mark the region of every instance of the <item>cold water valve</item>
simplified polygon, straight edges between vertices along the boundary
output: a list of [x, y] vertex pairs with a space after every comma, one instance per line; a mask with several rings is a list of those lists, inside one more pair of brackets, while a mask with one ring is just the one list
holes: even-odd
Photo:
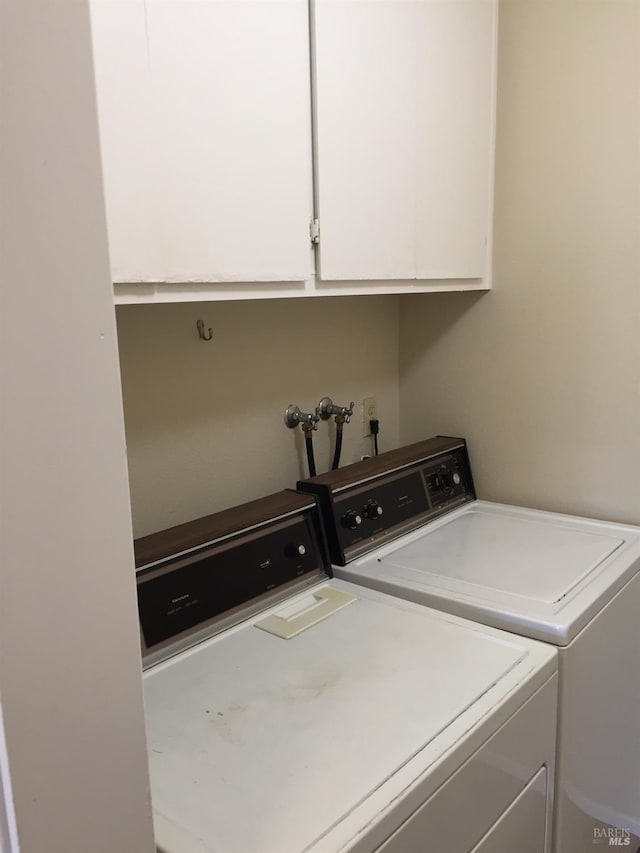
[[315, 413], [308, 413], [302, 412], [298, 406], [294, 404], [290, 404], [285, 410], [284, 421], [286, 426], [292, 429], [299, 425], [303, 428], [317, 430], [317, 425], [320, 419], [317, 408]]
[[332, 415], [336, 417], [336, 422], [349, 423], [353, 413], [354, 401], [350, 402], [348, 406], [341, 406], [334, 404], [330, 397], [325, 397], [320, 400], [317, 410], [322, 420], [328, 420]]

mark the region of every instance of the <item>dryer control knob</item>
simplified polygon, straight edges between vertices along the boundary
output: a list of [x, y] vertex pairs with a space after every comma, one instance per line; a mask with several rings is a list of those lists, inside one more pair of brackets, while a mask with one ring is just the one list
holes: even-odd
[[297, 557], [303, 557], [306, 553], [306, 547], [303, 543], [297, 544], [291, 544], [286, 546], [285, 552], [288, 557], [296, 558]]
[[383, 508], [377, 501], [369, 500], [363, 510], [363, 514], [368, 518], [372, 520], [377, 520], [383, 513]]
[[356, 530], [362, 523], [362, 519], [361, 515], [354, 510], [348, 510], [342, 518], [342, 522], [343, 526], [347, 528], [352, 530]]

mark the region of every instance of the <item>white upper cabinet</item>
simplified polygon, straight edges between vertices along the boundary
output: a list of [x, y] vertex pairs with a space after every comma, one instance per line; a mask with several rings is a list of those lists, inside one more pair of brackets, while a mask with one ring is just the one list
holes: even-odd
[[113, 279], [119, 282], [303, 282], [312, 275], [309, 232], [312, 204], [308, 7], [304, 0], [92, 0], [91, 9], [106, 200]]
[[[487, 288], [490, 283], [497, 0], [91, 0], [96, 80], [112, 270], [117, 302], [168, 301], [346, 293], [368, 293]], [[312, 252], [309, 225], [319, 218], [319, 243]]]
[[320, 221], [319, 270], [321, 280], [404, 279], [485, 279], [488, 273], [492, 214], [494, 110], [497, 1], [493, 0], [313, 0], [316, 190], [316, 206]]

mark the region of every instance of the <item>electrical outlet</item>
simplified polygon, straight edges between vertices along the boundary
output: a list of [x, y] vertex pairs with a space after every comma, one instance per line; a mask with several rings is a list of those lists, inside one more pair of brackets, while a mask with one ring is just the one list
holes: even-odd
[[369, 422], [370, 420], [378, 418], [378, 402], [376, 396], [373, 396], [364, 398], [362, 405], [362, 438], [369, 437], [371, 433]]

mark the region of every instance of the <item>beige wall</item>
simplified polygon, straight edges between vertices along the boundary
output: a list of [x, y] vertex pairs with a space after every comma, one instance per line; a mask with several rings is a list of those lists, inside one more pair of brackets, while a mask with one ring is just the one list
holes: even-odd
[[[377, 297], [348, 297], [198, 304], [121, 307], [117, 313], [134, 529], [139, 536], [295, 485], [298, 478], [307, 476], [302, 432], [286, 429], [283, 420], [284, 408], [291, 402], [310, 412], [324, 395], [338, 403], [361, 402], [364, 396], [378, 396], [381, 450], [398, 445], [398, 324], [396, 296]], [[371, 439], [362, 439], [360, 405], [351, 423], [344, 428], [343, 463], [353, 462], [371, 451]], [[332, 452], [333, 422], [320, 424], [314, 437], [318, 474], [329, 467]], [[213, 340], [205, 343], [197, 336], [196, 321], [200, 317], [213, 329]]]
[[[13, 795], [20, 853], [149, 853], [154, 850], [143, 715], [138, 628], [121, 400], [101, 182], [87, 3], [80, 0], [55, 4], [48, 0], [2, 0], [0, 7], [0, 481], [0, 691], [11, 784], [7, 785], [5, 757], [0, 754], [1, 791]], [[11, 847], [0, 843], [6, 851], [18, 849], [11, 820]]]
[[635, 0], [505, 0], [501, 3], [497, 150], [494, 292], [486, 295], [449, 295], [402, 298], [401, 305], [401, 438], [404, 443], [438, 431], [469, 436], [480, 497], [640, 523], [640, 3]]
[[[282, 409], [290, 402], [310, 407], [325, 393], [342, 402], [375, 393], [379, 398], [383, 448], [442, 431], [469, 436], [479, 492], [483, 497], [640, 523], [640, 37], [638, 0], [505, 0], [501, 3], [497, 151], [494, 291], [489, 294], [450, 294], [401, 297], [399, 339], [396, 301], [390, 297], [282, 300], [240, 303], [123, 307], [117, 310], [135, 535], [144, 534], [291, 485], [304, 473], [301, 432], [291, 433], [282, 426]], [[346, 431], [345, 461], [352, 461], [368, 450], [357, 419]], [[327, 465], [330, 453], [326, 423], [316, 435], [319, 470]], [[214, 328], [214, 341], [203, 344], [194, 333], [198, 316]], [[400, 435], [398, 431], [398, 379], [400, 383]]]

